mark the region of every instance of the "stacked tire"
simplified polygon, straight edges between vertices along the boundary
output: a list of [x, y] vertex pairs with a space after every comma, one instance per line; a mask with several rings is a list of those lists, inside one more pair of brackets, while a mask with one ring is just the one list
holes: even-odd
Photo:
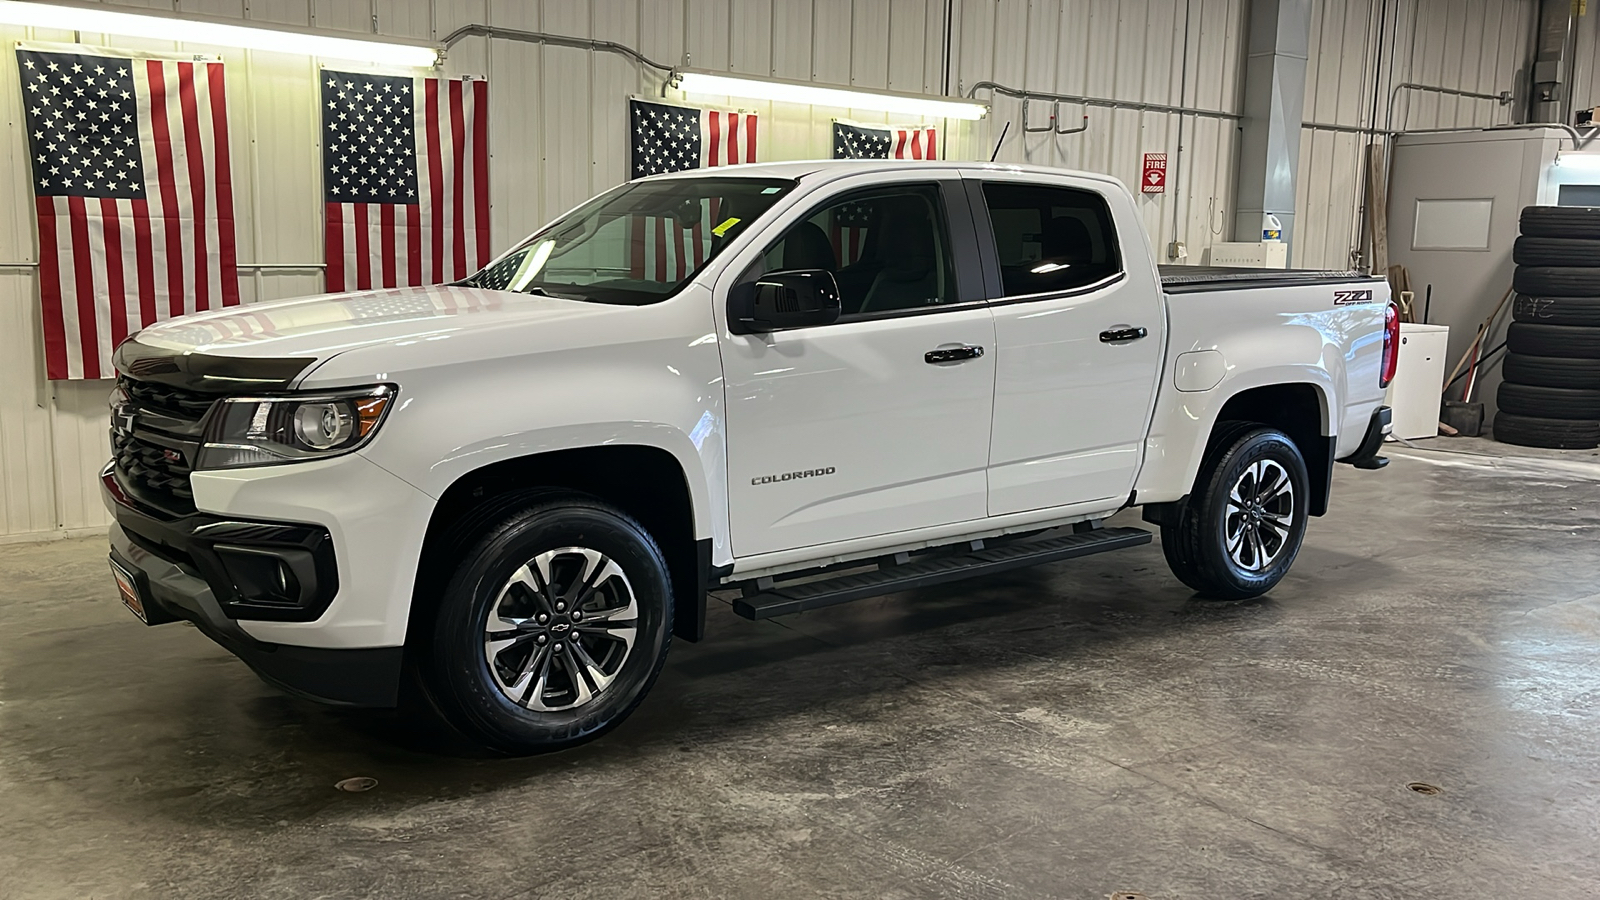
[[1526, 207], [1521, 214], [1521, 236], [1516, 240], [1513, 321], [1507, 332], [1507, 353], [1497, 398], [1499, 410], [1493, 425], [1496, 439], [1516, 445], [1564, 449], [1600, 448], [1600, 207]]

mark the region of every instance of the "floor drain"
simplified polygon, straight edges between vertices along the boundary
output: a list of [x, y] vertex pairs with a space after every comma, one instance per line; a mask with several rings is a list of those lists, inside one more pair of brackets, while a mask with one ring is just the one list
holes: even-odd
[[371, 777], [362, 776], [343, 779], [334, 785], [337, 790], [348, 792], [364, 792], [376, 787], [378, 783], [376, 779]]
[[1117, 892], [1109, 895], [1109, 900], [1149, 900], [1148, 895], [1141, 892]]
[[1412, 782], [1405, 785], [1409, 790], [1424, 795], [1431, 796], [1441, 794], [1443, 789], [1434, 785], [1422, 782]]

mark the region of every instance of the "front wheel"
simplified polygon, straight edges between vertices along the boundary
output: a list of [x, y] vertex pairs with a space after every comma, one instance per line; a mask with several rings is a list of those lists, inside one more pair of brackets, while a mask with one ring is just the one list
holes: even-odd
[[535, 753], [561, 749], [590, 740], [620, 723], [643, 698], [662, 667], [670, 639], [672, 600], [667, 565], [650, 533], [621, 511], [582, 497], [539, 502], [511, 515], [476, 541], [449, 580], [438, 609], [424, 674], [429, 692], [456, 724], [487, 745], [510, 753]]
[[1299, 449], [1287, 435], [1272, 428], [1240, 426], [1228, 431], [1208, 453], [1192, 494], [1167, 518], [1161, 529], [1163, 549], [1170, 568], [1179, 579], [1202, 595], [1219, 599], [1246, 599], [1264, 594], [1280, 582], [1293, 563], [1303, 541], [1309, 500], [1307, 469]]

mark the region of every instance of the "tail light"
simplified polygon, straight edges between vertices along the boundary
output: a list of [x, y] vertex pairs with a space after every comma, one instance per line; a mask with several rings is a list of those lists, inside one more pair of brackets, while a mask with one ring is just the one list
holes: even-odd
[[1386, 388], [1392, 381], [1396, 373], [1400, 344], [1400, 319], [1398, 307], [1391, 301], [1386, 308], [1385, 313], [1383, 351], [1380, 380], [1380, 387]]

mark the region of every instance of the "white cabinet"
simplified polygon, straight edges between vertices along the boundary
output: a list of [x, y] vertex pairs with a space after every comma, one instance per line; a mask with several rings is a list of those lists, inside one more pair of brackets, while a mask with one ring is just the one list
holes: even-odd
[[1393, 409], [1392, 432], [1395, 437], [1409, 439], [1437, 436], [1449, 326], [1401, 323], [1401, 343], [1396, 374], [1387, 390], [1385, 402]]

